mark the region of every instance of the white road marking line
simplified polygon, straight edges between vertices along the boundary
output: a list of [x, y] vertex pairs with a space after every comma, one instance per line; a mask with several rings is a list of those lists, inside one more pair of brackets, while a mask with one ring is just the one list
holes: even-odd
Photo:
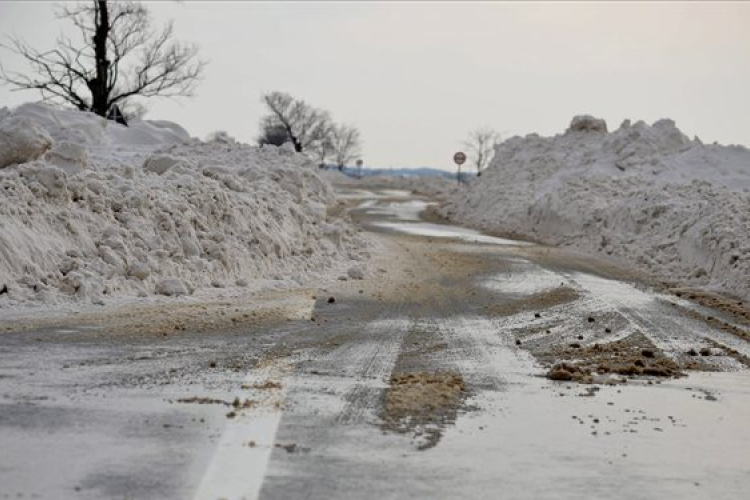
[[283, 413], [283, 402], [287, 391], [288, 381], [294, 369], [294, 363], [287, 359], [279, 359], [252, 371], [245, 380], [244, 387], [257, 387], [269, 382], [281, 383], [281, 388], [261, 389], [253, 389], [252, 400], [257, 401], [257, 405], [245, 410], [239, 410], [236, 417], [229, 419], [218, 444], [214, 456], [209, 465], [194, 496], [194, 500], [253, 500], [258, 499], [275, 443], [275, 438]]

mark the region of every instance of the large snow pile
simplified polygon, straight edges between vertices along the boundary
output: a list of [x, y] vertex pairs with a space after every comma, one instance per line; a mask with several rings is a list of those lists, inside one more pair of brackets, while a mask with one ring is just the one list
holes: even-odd
[[705, 145], [698, 139], [689, 140], [670, 120], [661, 120], [653, 124], [624, 122], [616, 131], [607, 134], [605, 122], [588, 117], [576, 117], [566, 133], [548, 138], [532, 135], [512, 138], [498, 145], [491, 167], [467, 189], [453, 194], [443, 211], [445, 215], [480, 227], [514, 233], [552, 244], [569, 245], [588, 252], [610, 255], [645, 269], [668, 281], [696, 284], [750, 298], [750, 151], [742, 146]]
[[[310, 162], [286, 148], [258, 148], [221, 140], [203, 142], [192, 138], [179, 126], [166, 122], [136, 122], [127, 128], [88, 113], [60, 110], [40, 104], [26, 104], [12, 112], [0, 110], [0, 129], [15, 137], [37, 138], [42, 147], [30, 147], [15, 155], [13, 164], [0, 169], [0, 306], [80, 300], [99, 303], [110, 297], [189, 294], [202, 287], [245, 286], [258, 278], [286, 278], [300, 282], [310, 273], [367, 257], [363, 241], [349, 224], [328, 214], [328, 206], [336, 201], [329, 185], [318, 176]], [[17, 124], [31, 128], [18, 130]]]

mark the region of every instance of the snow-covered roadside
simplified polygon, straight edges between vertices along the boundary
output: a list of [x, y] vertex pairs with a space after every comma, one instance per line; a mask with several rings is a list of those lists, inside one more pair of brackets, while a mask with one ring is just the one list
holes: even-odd
[[360, 267], [369, 256], [368, 243], [349, 222], [328, 210], [337, 204], [333, 190], [309, 161], [286, 148], [257, 148], [227, 140], [205, 142], [190, 138], [180, 126], [167, 122], [137, 122], [126, 128], [88, 113], [58, 109], [39, 104], [26, 104], [12, 111], [0, 109], [0, 169], [0, 309], [74, 303], [112, 303], [135, 297], [181, 296], [224, 287], [251, 288], [268, 280], [301, 284], [327, 273], [338, 276], [343, 268]]
[[698, 138], [690, 140], [669, 120], [661, 120], [653, 124], [624, 122], [615, 132], [607, 133], [605, 122], [589, 117], [576, 117], [566, 133], [548, 138], [532, 135], [512, 138], [497, 146], [494, 160], [488, 169], [467, 188], [453, 193], [440, 211], [451, 219], [485, 229], [518, 234], [547, 243], [570, 246], [586, 252], [611, 256], [671, 282], [697, 285], [750, 299], [750, 150], [741, 146], [704, 145]]

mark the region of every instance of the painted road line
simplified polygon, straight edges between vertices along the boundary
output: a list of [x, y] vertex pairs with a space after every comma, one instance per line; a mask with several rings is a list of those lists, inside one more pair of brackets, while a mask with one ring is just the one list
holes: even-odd
[[236, 416], [228, 420], [213, 457], [194, 496], [194, 500], [253, 500], [258, 498], [275, 444], [275, 438], [282, 416], [284, 399], [287, 391], [288, 381], [293, 373], [295, 363], [287, 358], [281, 358], [261, 362], [259, 367], [250, 373], [243, 384], [243, 388], [249, 391], [248, 397], [254, 402], [250, 408], [235, 410]]

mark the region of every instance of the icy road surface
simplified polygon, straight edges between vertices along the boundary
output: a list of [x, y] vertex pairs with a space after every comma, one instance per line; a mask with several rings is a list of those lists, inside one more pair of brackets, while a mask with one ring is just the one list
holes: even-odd
[[[724, 311], [714, 311], [611, 265], [556, 250], [420, 220], [427, 203], [399, 191], [348, 190], [351, 213], [383, 245], [364, 280], [341, 280], [336, 288], [306, 291], [304, 300], [267, 321], [227, 331], [174, 331], [164, 335], [120, 333], [71, 321], [64, 327], [0, 334], [0, 498], [99, 499], [380, 499], [384, 498], [643, 499], [743, 499], [750, 488], [750, 347], [747, 324]], [[611, 372], [588, 384], [545, 379], [550, 364], [619, 343], [644, 351], [644, 362], [661, 357], [690, 371], [688, 377], [625, 377]]]

